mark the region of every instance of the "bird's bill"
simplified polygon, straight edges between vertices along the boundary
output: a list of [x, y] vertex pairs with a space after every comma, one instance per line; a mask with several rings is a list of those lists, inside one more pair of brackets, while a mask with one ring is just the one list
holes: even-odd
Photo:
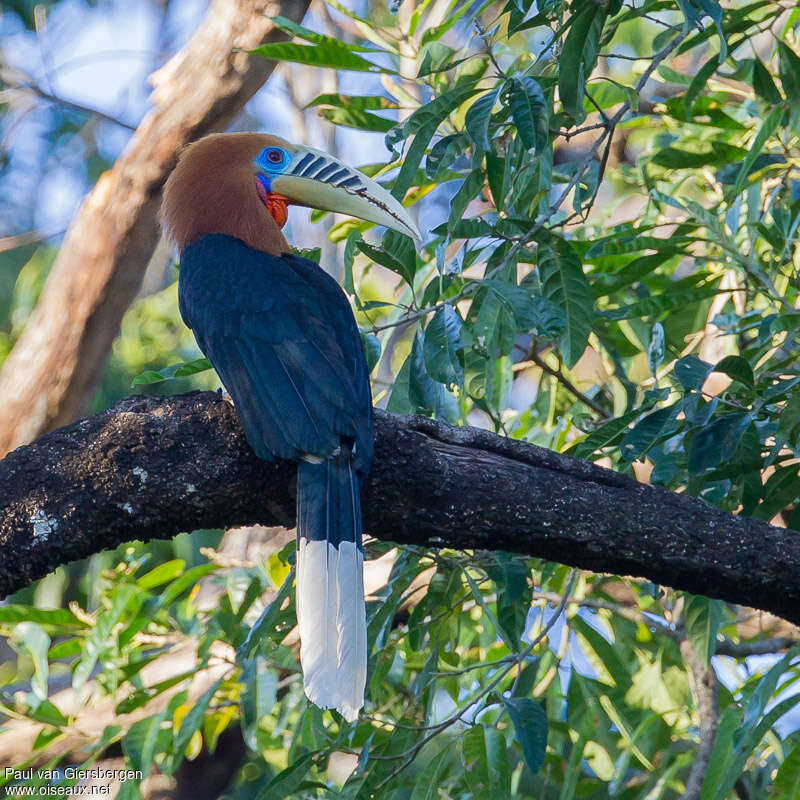
[[298, 147], [287, 170], [271, 179], [271, 191], [287, 198], [291, 203], [344, 214], [381, 225], [409, 236], [420, 246], [422, 241], [420, 233], [412, 218], [400, 202], [381, 186], [356, 169], [349, 167], [326, 153], [310, 148]]

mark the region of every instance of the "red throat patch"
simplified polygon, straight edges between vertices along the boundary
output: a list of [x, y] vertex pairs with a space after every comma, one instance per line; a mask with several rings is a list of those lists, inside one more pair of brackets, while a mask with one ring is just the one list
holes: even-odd
[[280, 229], [285, 225], [288, 218], [288, 208], [289, 199], [281, 195], [267, 191], [262, 183], [256, 178], [255, 183], [257, 194], [279, 227]]
[[269, 212], [280, 228], [286, 224], [288, 217], [288, 198], [278, 194], [272, 193], [268, 193], [266, 201], [266, 206]]

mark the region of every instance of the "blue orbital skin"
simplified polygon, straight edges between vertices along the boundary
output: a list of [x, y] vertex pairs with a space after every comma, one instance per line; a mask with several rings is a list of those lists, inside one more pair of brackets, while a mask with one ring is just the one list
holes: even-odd
[[283, 172], [291, 161], [290, 155], [282, 148], [271, 146], [264, 149], [253, 162], [262, 170], [256, 174], [256, 178], [268, 193], [272, 192], [271, 185], [271, 178]]
[[369, 379], [361, 338], [348, 301], [340, 286], [314, 262], [292, 254], [276, 257], [250, 247], [237, 238], [222, 234], [208, 234], [190, 243], [181, 253], [179, 280], [179, 310], [232, 398], [247, 439], [257, 456], [266, 460], [289, 459], [298, 461], [298, 535], [336, 545], [345, 540], [361, 545], [360, 485], [369, 470], [373, 455], [373, 414]]

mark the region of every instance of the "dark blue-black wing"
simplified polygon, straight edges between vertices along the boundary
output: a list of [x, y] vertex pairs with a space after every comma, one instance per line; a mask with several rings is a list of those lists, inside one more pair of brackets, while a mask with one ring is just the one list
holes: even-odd
[[249, 443], [261, 458], [298, 458], [304, 454], [327, 456], [343, 443], [355, 444], [354, 465], [360, 473], [368, 469], [372, 454], [372, 412], [369, 382], [361, 340], [349, 303], [337, 283], [314, 263], [291, 254], [278, 258], [248, 247], [238, 239], [218, 234], [202, 237], [181, 253], [179, 300], [181, 314], [233, 399]]

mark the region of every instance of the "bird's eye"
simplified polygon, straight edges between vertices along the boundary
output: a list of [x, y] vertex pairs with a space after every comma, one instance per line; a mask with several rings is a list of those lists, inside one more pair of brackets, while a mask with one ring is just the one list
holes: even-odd
[[289, 160], [288, 154], [283, 148], [271, 146], [263, 149], [256, 161], [268, 172], [278, 172], [285, 168]]

